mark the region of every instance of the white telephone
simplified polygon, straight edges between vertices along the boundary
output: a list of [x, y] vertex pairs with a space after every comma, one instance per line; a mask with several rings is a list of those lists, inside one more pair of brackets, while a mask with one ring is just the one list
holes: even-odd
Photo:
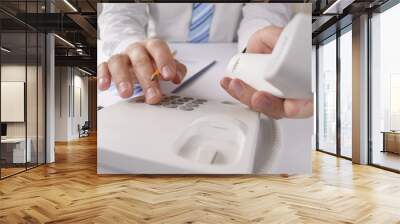
[[[215, 174], [246, 174], [253, 173], [259, 164], [257, 160], [264, 156], [256, 155], [262, 151], [276, 153], [275, 147], [280, 147], [280, 132], [274, 125], [275, 121], [265, 118], [268, 125], [262, 125], [264, 136], [259, 136], [260, 128], [260, 115], [240, 104], [210, 100], [196, 99], [176, 95], [164, 97], [160, 105], [149, 105], [138, 102], [138, 99], [131, 99], [104, 108], [98, 111], [98, 174], [190, 174], [194, 173]], [[240, 54], [232, 58], [228, 68], [229, 73], [234, 77], [240, 78], [256, 88], [268, 91], [279, 97], [292, 98], [311, 98], [311, 20], [309, 15], [297, 14], [283, 31], [272, 54]], [[260, 144], [260, 140], [267, 141]], [[273, 158], [272, 154], [267, 158]]]
[[198, 99], [176, 96], [165, 96], [160, 105], [150, 105], [133, 100], [123, 101], [98, 111], [98, 174], [189, 174], [194, 173], [217, 174], [246, 174], [253, 173], [255, 156], [257, 145], [260, 122], [260, 115], [241, 105], [232, 102]]
[[284, 29], [281, 34], [273, 51], [272, 54], [261, 54], [243, 53], [235, 55], [230, 61], [227, 68], [227, 72], [231, 77], [241, 79], [258, 90], [264, 90], [274, 95], [282, 98], [303, 99], [311, 99], [313, 95], [311, 89], [311, 50], [312, 46], [311, 39], [311, 15], [298, 13], [294, 17]]

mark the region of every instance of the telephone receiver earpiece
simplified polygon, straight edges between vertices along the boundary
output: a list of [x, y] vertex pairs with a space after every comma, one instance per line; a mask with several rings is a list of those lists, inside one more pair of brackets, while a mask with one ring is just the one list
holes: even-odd
[[312, 46], [311, 35], [311, 15], [298, 13], [294, 17], [284, 29], [281, 34], [273, 51], [271, 54], [263, 54], [241, 53], [233, 56], [228, 65], [227, 69], [228, 75], [232, 78], [239, 78], [256, 89], [266, 91], [277, 97], [293, 99], [311, 99], [313, 96], [311, 89], [311, 50]]

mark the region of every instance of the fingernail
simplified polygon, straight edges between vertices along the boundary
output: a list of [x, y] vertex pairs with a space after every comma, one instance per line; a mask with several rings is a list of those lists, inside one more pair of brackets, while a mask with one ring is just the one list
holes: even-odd
[[228, 88], [231, 80], [229, 77], [224, 77], [221, 82], [222, 85], [225, 89]]
[[156, 88], [152, 87], [148, 89], [147, 88], [146, 95], [146, 99], [148, 103], [153, 103], [156, 101], [154, 101], [159, 94], [158, 95], [158, 90]]
[[174, 76], [175, 75], [173, 69], [171, 65], [165, 65], [162, 69], [162, 71], [161, 71], [164, 78], [167, 79], [172, 79]]
[[255, 106], [257, 108], [263, 108], [270, 107], [272, 106], [272, 102], [267, 96], [263, 95], [260, 96], [256, 99], [254, 107]]
[[118, 88], [118, 90], [120, 94], [120, 96], [125, 97], [129, 97], [130, 95], [131, 88], [131, 84], [128, 82], [124, 82], [126, 81], [119, 83]]
[[234, 93], [237, 97], [241, 97], [243, 93], [243, 87], [239, 81], [234, 81], [232, 82], [231, 82], [229, 87], [232, 88], [232, 89]]
[[106, 84], [107, 80], [108, 79], [103, 78], [100, 78], [99, 81], [99, 85], [101, 85], [101, 86]]

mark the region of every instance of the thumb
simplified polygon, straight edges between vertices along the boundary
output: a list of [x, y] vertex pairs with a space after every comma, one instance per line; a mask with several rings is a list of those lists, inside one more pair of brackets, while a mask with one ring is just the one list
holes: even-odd
[[283, 105], [284, 109], [285, 117], [292, 118], [305, 118], [309, 117], [313, 115], [313, 102], [310, 98], [310, 100], [287, 99], [285, 99]]

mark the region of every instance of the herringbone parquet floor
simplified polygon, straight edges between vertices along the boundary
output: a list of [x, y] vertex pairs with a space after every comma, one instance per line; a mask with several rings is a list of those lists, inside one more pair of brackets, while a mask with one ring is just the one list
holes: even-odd
[[80, 141], [57, 145], [57, 160], [55, 164], [43, 166], [4, 180], [0, 182], [0, 223], [158, 223], [367, 223], [400, 223], [400, 175], [375, 168], [366, 166], [353, 165], [348, 161], [317, 152], [313, 155], [313, 174], [302, 176], [134, 176], [97, 176], [96, 171], [96, 139], [92, 137]]

